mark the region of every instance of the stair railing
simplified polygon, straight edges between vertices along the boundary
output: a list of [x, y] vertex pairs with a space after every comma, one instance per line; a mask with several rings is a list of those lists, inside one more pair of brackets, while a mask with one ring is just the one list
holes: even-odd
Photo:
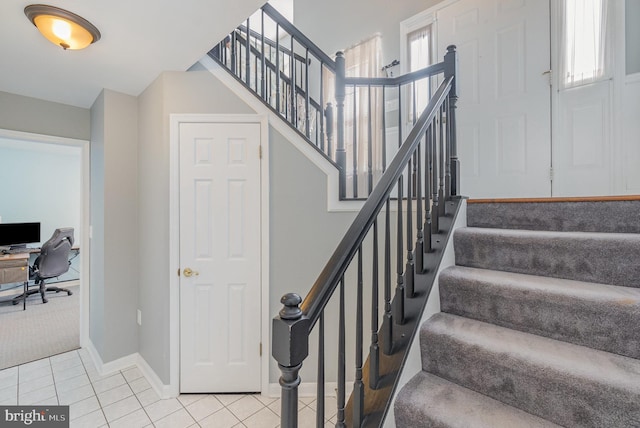
[[[298, 388], [301, 382], [300, 370], [309, 353], [309, 337], [316, 326], [318, 331], [316, 414], [318, 427], [325, 427], [325, 389], [328, 377], [337, 380], [336, 426], [378, 426], [386, 414], [408, 347], [418, 327], [418, 321], [428, 298], [449, 234], [458, 204], [459, 168], [455, 147], [456, 63], [455, 47], [450, 46], [443, 62], [431, 70], [443, 73], [444, 78], [383, 174], [317, 279], [304, 299], [294, 293], [285, 294], [281, 300], [283, 308], [272, 322], [272, 354], [281, 371], [281, 427], [293, 428], [298, 426]], [[333, 342], [325, 343], [325, 328], [337, 319], [337, 332], [328, 334], [337, 339], [337, 362], [335, 377], [327, 372], [326, 350]], [[347, 333], [346, 325], [354, 325], [353, 373], [354, 379], [351, 397], [347, 402]], [[363, 336], [365, 315], [370, 316], [370, 343], [366, 352]], [[372, 80], [346, 80], [345, 84], [372, 85]], [[355, 294], [353, 312], [347, 309], [346, 300], [349, 294]], [[365, 294], [371, 305], [365, 305]], [[396, 277], [392, 282], [392, 273], [395, 269]], [[346, 321], [355, 312], [354, 319]]]
[[[338, 52], [334, 61], [269, 4], [265, 4], [254, 16], [249, 18], [209, 52], [209, 56], [222, 65], [268, 106], [277, 113], [339, 169], [340, 199], [365, 199], [385, 169], [394, 152], [391, 147], [398, 147], [403, 140], [403, 131], [414, 122], [423, 106], [417, 105], [416, 88], [424, 81], [429, 91], [437, 86], [439, 76], [443, 71], [444, 63], [436, 64], [419, 71], [393, 78], [372, 78], [346, 77], [344, 53]], [[350, 108], [351, 121], [345, 124], [345, 104]], [[388, 136], [397, 133], [397, 144], [387, 144]], [[367, 121], [355, 120], [361, 114], [367, 115]], [[358, 155], [362, 147], [368, 152], [366, 156]], [[374, 140], [373, 135], [381, 136]]]
[[333, 123], [327, 123], [323, 83], [327, 73], [334, 73], [336, 63], [320, 49], [274, 8], [267, 3], [260, 9], [259, 14], [249, 18], [209, 52], [209, 56], [220, 63], [272, 109], [280, 115], [327, 158], [333, 162], [332, 132]]

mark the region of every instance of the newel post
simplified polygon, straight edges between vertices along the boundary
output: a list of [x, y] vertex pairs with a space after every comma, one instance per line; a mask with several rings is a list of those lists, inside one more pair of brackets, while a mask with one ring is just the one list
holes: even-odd
[[449, 45], [444, 58], [445, 68], [445, 79], [450, 76], [454, 77], [449, 95], [449, 103], [448, 120], [450, 143], [449, 141], [450, 153], [451, 177], [451, 181], [449, 185], [447, 195], [448, 197], [459, 195], [460, 183], [460, 164], [457, 153], [456, 105], [458, 98], [457, 92], [458, 74], [458, 57], [455, 45]]
[[344, 135], [344, 103], [346, 95], [346, 90], [345, 75], [346, 71], [345, 66], [345, 60], [343, 52], [336, 52], [335, 65], [336, 63], [335, 94], [337, 114], [337, 139], [336, 156], [335, 160], [340, 168], [339, 175], [340, 179], [339, 188], [340, 198], [346, 197], [346, 155]]
[[299, 306], [302, 301], [301, 297], [294, 293], [287, 293], [280, 299], [284, 306], [273, 320], [272, 327], [272, 355], [277, 362], [281, 372], [280, 382], [281, 388], [281, 428], [296, 428], [298, 424], [298, 386], [301, 381], [299, 373], [303, 361], [308, 355], [309, 320], [304, 316]]

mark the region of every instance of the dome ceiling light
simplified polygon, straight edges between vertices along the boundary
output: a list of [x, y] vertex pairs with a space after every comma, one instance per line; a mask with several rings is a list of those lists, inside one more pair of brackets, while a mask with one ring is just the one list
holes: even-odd
[[73, 50], [82, 49], [99, 40], [101, 36], [100, 32], [95, 26], [85, 19], [71, 12], [52, 6], [40, 4], [26, 6], [24, 12], [28, 19], [36, 26], [43, 36], [56, 45], [60, 46], [65, 50], [69, 49]]

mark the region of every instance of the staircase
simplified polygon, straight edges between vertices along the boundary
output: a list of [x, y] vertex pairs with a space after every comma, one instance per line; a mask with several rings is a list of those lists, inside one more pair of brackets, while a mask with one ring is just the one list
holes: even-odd
[[640, 197], [587, 200], [469, 203], [467, 228], [457, 229], [454, 236], [456, 265], [444, 270], [439, 277], [441, 311], [421, 326], [420, 335], [423, 370], [402, 389], [395, 403], [395, 417], [397, 427], [640, 427], [640, 221]]

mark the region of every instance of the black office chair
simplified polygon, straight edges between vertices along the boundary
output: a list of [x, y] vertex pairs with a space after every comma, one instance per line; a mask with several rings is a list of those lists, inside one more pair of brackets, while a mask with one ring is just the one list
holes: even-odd
[[[30, 269], [30, 279], [34, 280], [39, 289], [27, 290], [27, 297], [33, 294], [40, 293], [43, 303], [49, 302], [45, 297], [45, 292], [54, 292], [58, 293], [62, 291], [67, 292], [68, 296], [73, 294], [70, 290], [53, 286], [46, 288], [45, 280], [57, 277], [67, 272], [70, 265], [69, 254], [74, 242], [74, 228], [60, 228], [55, 230], [51, 238], [42, 245], [40, 254], [36, 259], [33, 266]], [[19, 300], [21, 296], [16, 297]]]

